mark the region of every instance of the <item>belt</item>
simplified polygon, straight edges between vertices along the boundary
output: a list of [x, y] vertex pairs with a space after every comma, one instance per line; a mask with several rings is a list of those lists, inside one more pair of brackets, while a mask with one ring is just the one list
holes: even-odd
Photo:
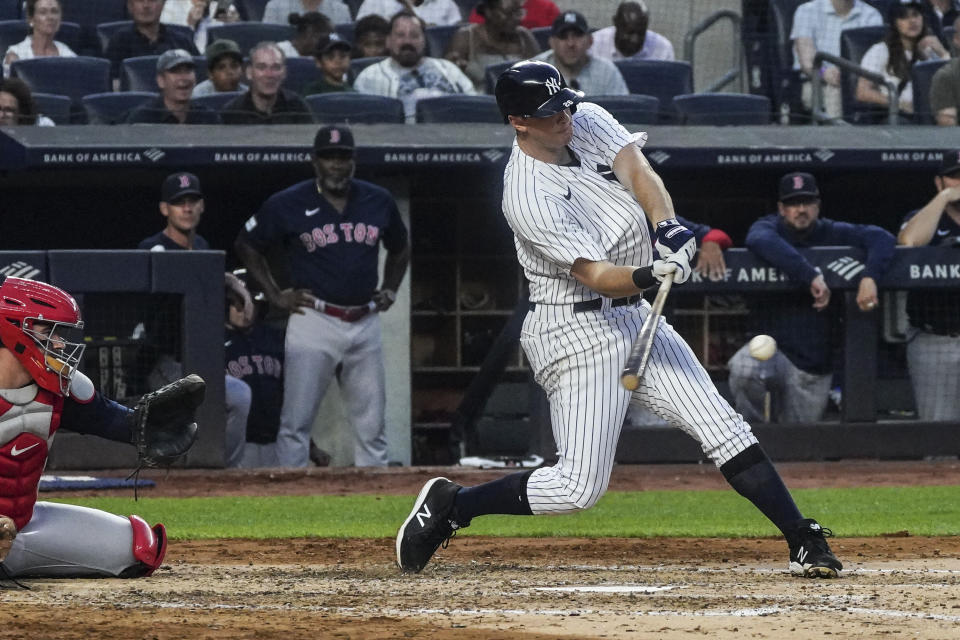
[[332, 304], [321, 300], [317, 300], [314, 305], [314, 309], [319, 312], [338, 318], [346, 322], [354, 322], [364, 317], [373, 311], [375, 305], [371, 302], [366, 305], [358, 306], [341, 306]]
[[[598, 298], [590, 300], [577, 302], [572, 304], [572, 308], [575, 313], [580, 312], [600, 310], [603, 306], [603, 298]], [[613, 299], [611, 301], [611, 307], [615, 307], [629, 305], [639, 302], [642, 298], [642, 294], [637, 294], [633, 296]], [[536, 309], [539, 303], [533, 302], [529, 302], [529, 308], [531, 311]]]

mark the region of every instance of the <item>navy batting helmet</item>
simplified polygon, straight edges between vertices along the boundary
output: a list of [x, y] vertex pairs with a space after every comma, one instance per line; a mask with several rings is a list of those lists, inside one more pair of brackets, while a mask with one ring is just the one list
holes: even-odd
[[501, 74], [496, 83], [495, 92], [497, 103], [506, 123], [509, 115], [524, 117], [546, 117], [557, 113], [570, 107], [571, 113], [575, 112], [577, 103], [583, 100], [584, 94], [568, 87], [562, 75], [554, 66], [542, 61], [525, 60], [515, 64]]

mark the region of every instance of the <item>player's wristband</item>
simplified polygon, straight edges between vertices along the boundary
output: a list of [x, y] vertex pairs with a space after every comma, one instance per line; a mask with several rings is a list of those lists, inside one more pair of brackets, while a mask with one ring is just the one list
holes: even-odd
[[638, 289], [643, 290], [653, 286], [657, 283], [652, 271], [652, 265], [635, 269], [632, 273], [632, 279], [634, 284]]

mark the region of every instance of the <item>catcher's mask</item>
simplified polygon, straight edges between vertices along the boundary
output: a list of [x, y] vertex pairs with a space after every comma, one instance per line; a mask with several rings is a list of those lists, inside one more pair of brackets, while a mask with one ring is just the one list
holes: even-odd
[[73, 372], [77, 369], [85, 348], [82, 336], [83, 324], [77, 304], [73, 297], [57, 287], [41, 282], [12, 277], [0, 276], [0, 341], [21, 363], [39, 386], [52, 392], [68, 395]]
[[576, 110], [576, 105], [584, 99], [584, 93], [568, 87], [562, 75], [554, 66], [542, 61], [524, 60], [513, 65], [499, 76], [495, 89], [496, 99], [505, 123], [509, 122], [508, 116], [512, 115], [522, 117], [548, 117], [568, 108], [573, 114]]

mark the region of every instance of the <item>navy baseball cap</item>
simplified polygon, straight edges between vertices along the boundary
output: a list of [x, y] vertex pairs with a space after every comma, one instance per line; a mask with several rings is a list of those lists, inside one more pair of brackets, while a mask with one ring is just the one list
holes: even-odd
[[194, 174], [186, 172], [178, 172], [167, 176], [163, 183], [161, 190], [161, 200], [166, 203], [172, 203], [186, 195], [195, 195], [202, 198], [203, 196], [200, 186], [199, 180]]
[[336, 125], [330, 125], [323, 127], [317, 131], [314, 141], [314, 152], [318, 154], [324, 151], [338, 149], [354, 151], [354, 141], [352, 133], [350, 129], [344, 126]]
[[585, 17], [580, 13], [576, 11], [566, 11], [558, 16], [552, 24], [551, 36], [560, 36], [570, 30], [576, 30], [583, 34], [589, 33], [588, 25]]
[[945, 176], [960, 172], [960, 150], [951, 150], [953, 151], [944, 152], [942, 159], [941, 166], [938, 172], [938, 176]]
[[320, 56], [333, 50], [339, 48], [350, 53], [352, 49], [352, 44], [335, 32], [334, 32], [320, 38], [315, 49], [315, 56]]
[[803, 172], [794, 172], [785, 175], [780, 179], [779, 190], [779, 201], [784, 202], [799, 198], [818, 198], [820, 195], [815, 179], [811, 174]]

